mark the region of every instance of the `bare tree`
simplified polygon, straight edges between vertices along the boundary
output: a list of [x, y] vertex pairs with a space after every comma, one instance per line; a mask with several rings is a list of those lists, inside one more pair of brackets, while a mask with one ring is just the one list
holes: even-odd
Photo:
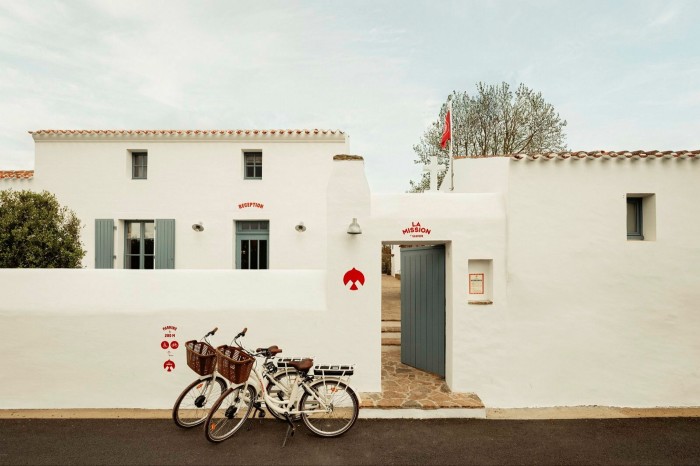
[[[564, 127], [567, 123], [555, 111], [553, 106], [544, 100], [541, 93], [535, 92], [521, 83], [514, 93], [508, 84], [504, 82], [499, 85], [488, 85], [478, 82], [476, 95], [471, 96], [464, 92], [452, 91], [452, 111], [453, 155], [466, 156], [503, 155], [517, 153], [528, 153], [566, 150]], [[448, 148], [442, 149], [440, 144], [447, 107], [446, 102], [441, 109], [439, 117], [424, 133], [419, 142], [413, 148], [417, 156], [414, 162], [418, 164], [426, 164], [431, 156], [436, 155], [441, 163], [449, 166]], [[428, 188], [429, 175], [425, 172], [418, 181], [410, 180], [410, 192], [422, 192]], [[440, 183], [445, 175], [440, 176]]]

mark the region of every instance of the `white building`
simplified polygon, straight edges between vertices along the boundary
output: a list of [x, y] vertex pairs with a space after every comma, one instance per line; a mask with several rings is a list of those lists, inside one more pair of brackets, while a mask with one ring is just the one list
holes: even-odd
[[[428, 277], [432, 285], [417, 288], [416, 308], [437, 318], [403, 323], [403, 337], [416, 365], [443, 374], [452, 390], [476, 392], [487, 407], [606, 405], [638, 407], [700, 406], [700, 345], [696, 336], [700, 328], [699, 220], [695, 201], [700, 195], [700, 152], [594, 152], [456, 159], [452, 192], [444, 182], [440, 193], [370, 195], [361, 158], [349, 154], [347, 135], [337, 131], [36, 131], [36, 170], [32, 180], [11, 178], [1, 185], [52, 191], [85, 222], [86, 267], [130, 268], [131, 264], [180, 269], [143, 272], [128, 270], [0, 270], [5, 300], [0, 306], [0, 350], [9, 351], [21, 331], [60, 348], [47, 369], [59, 396], [40, 402], [21, 376], [2, 388], [7, 407], [167, 407], [173, 398], [172, 387], [191, 378], [186, 371], [162, 372], [161, 328], [168, 324], [179, 327], [183, 339], [196, 337], [217, 324], [230, 334], [247, 325], [255, 343], [279, 345], [326, 362], [356, 362], [358, 369], [354, 382], [361, 391], [380, 391], [381, 244], [434, 245], [432, 249], [414, 248], [401, 266], [402, 284]], [[121, 348], [117, 354], [100, 351], [84, 360], [92, 380], [117, 374], [106, 389], [74, 394], [70, 377], [85, 372], [69, 363], [82, 353], [72, 343], [79, 339], [88, 348]], [[39, 363], [39, 355], [29, 354], [8, 367], [16, 375]], [[146, 382], [154, 391], [137, 402], [125, 395]], [[347, 234], [352, 219], [357, 219], [362, 234]], [[262, 179], [257, 179], [258, 160], [262, 160]], [[421, 309], [422, 300], [438, 303]]]
[[[325, 245], [325, 194], [334, 155], [348, 153], [348, 137], [339, 131], [298, 130], [224, 131], [32, 131], [36, 146], [34, 178], [19, 184], [55, 193], [60, 201], [74, 210], [85, 225], [83, 237], [87, 252], [83, 266], [90, 268], [157, 268], [218, 269], [246, 268], [323, 268]], [[294, 229], [302, 217], [311, 228], [304, 236], [283, 234]], [[192, 226], [201, 222], [204, 229], [200, 234], [193, 233]]]

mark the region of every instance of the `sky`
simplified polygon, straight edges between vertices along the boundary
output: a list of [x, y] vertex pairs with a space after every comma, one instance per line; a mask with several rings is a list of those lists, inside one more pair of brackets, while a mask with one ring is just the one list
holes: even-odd
[[350, 154], [362, 155], [372, 192], [405, 192], [422, 171], [413, 150], [452, 90], [474, 93], [477, 82], [523, 84], [541, 93], [566, 122], [567, 146], [572, 150], [675, 150], [700, 148], [700, 1], [514, 1], [274, 1], [130, 1], [35, 1], [0, 0], [0, 169], [33, 169], [34, 143], [27, 131], [42, 129], [340, 129], [350, 136]]

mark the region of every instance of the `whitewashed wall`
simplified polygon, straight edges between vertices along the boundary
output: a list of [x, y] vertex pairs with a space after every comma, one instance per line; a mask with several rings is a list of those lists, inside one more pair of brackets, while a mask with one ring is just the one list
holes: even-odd
[[[82, 265], [94, 268], [94, 218], [114, 218], [119, 228], [115, 235], [115, 268], [123, 268], [123, 220], [143, 220], [171, 218], [176, 220], [175, 268], [229, 269], [234, 267], [234, 220], [270, 220], [270, 267], [274, 269], [312, 268], [321, 269], [325, 267], [326, 190], [331, 170], [333, 155], [347, 153], [348, 141], [344, 134], [329, 135], [219, 138], [133, 137], [94, 138], [74, 136], [65, 139], [37, 138], [35, 172], [32, 189], [53, 191], [61, 203], [73, 209], [85, 225], [82, 236], [87, 252]], [[243, 180], [243, 150], [263, 150], [263, 180]], [[148, 154], [148, 180], [132, 180], [129, 150], [146, 150]], [[304, 235], [297, 234], [293, 227], [302, 220], [308, 228]], [[264, 208], [238, 208], [247, 201], [262, 204]], [[204, 233], [195, 232], [190, 226], [200, 221], [204, 223]]]
[[[515, 161], [503, 158], [457, 161], [456, 186], [467, 193], [408, 195], [370, 195], [361, 160], [331, 161], [327, 167], [328, 181], [321, 208], [325, 211], [324, 246], [309, 263], [321, 270], [235, 271], [228, 270], [122, 271], [0, 271], [0, 351], [17, 356], [4, 359], [3, 372], [13, 375], [0, 388], [1, 407], [167, 407], [192, 374], [182, 366], [185, 354], [180, 350], [180, 366], [170, 375], [162, 370], [162, 326], [177, 325], [181, 341], [199, 336], [217, 324], [227, 336], [248, 325], [251, 345], [279, 344], [287, 354], [310, 354], [332, 362], [357, 362], [356, 388], [366, 392], [380, 390], [381, 244], [426, 243], [447, 245], [447, 382], [454, 390], [476, 392], [488, 407], [595, 405], [643, 407], [700, 405], [699, 340], [700, 225], [695, 201], [700, 197], [699, 162], [688, 160], [589, 160]], [[625, 240], [625, 193], [656, 193], [656, 241], [633, 242]], [[492, 261], [493, 305], [470, 305], [467, 286], [470, 261]], [[342, 277], [353, 267], [365, 273], [366, 283], [354, 292]], [[408, 238], [402, 231], [416, 221], [431, 228], [430, 238]], [[491, 186], [477, 174], [481, 163], [500, 180]], [[364, 234], [348, 235], [345, 230], [356, 216]], [[305, 221], [310, 229], [296, 238], [305, 242], [316, 226], [296, 216], [289, 219]], [[51, 386], [35, 374], [46, 374]], [[135, 399], [133, 391], [147, 394]]]
[[[494, 159], [491, 163], [507, 167], [509, 182], [507, 198], [507, 307], [474, 308], [464, 316], [461, 342], [454, 350], [465, 356], [458, 371], [463, 377], [454, 388], [476, 391], [487, 406], [510, 407], [577, 405], [600, 405], [642, 407], [669, 406], [700, 406], [700, 338], [700, 315], [697, 311], [700, 300], [700, 222], [696, 200], [700, 198], [700, 162], [686, 159], [562, 160], [522, 160]], [[656, 193], [656, 241], [626, 241], [626, 193]], [[484, 160], [458, 160], [457, 173], [477, 172]]]
[[[327, 306], [326, 275], [323, 271], [201, 271], [185, 270], [163, 271], [85, 270], [0, 270], [3, 298], [0, 308], [0, 350], [8, 356], [2, 360], [3, 382], [0, 386], [0, 408], [169, 408], [181, 390], [196, 375], [185, 366], [185, 340], [199, 338], [216, 325], [220, 329], [212, 341], [223, 345], [245, 326], [249, 328], [246, 344], [251, 347], [279, 345], [287, 356], [314, 356], [319, 363], [357, 363], [358, 371], [352, 382], [361, 390], [378, 390], [373, 356], [365, 346], [357, 344], [357, 321], [365, 321], [366, 306], [349, 316]], [[160, 344], [164, 339], [165, 326], [176, 326], [176, 340], [182, 345], [170, 357]], [[177, 364], [170, 374], [162, 366], [169, 358]]]

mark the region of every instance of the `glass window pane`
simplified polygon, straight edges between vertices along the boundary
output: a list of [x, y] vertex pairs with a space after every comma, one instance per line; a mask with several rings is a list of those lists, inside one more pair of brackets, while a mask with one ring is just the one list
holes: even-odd
[[139, 254], [141, 241], [140, 240], [141, 234], [140, 223], [127, 223], [127, 249], [126, 254]]
[[129, 265], [128, 269], [140, 269], [140, 256], [136, 255], [137, 256], [129, 256], [128, 259], [127, 264]]
[[252, 179], [260, 179], [262, 176], [262, 154], [254, 152], [252, 153], [244, 153], [244, 160], [245, 178]]
[[155, 243], [154, 239], [150, 238], [146, 238], [144, 241], [144, 247], [145, 245], [144, 253], [147, 254], [154, 254], [154, 243]]
[[267, 261], [267, 240], [260, 240], [259, 243], [259, 269], [266, 269], [268, 268]]
[[637, 209], [635, 203], [628, 200], [627, 205], [627, 233], [632, 234], [636, 233], [637, 225]]
[[140, 249], [141, 243], [139, 239], [132, 239], [127, 242], [127, 248], [128, 246], [127, 253], [130, 254], [136, 254], [136, 255], [140, 254]]
[[154, 269], [154, 256], [148, 256], [148, 255], [144, 257], [144, 269]]
[[241, 269], [249, 269], [249, 241], [247, 240], [242, 240], [241, 243]]
[[152, 222], [144, 222], [144, 254], [154, 254], [155, 232], [155, 224]]
[[135, 179], [146, 179], [147, 175], [147, 153], [141, 152], [133, 152], [132, 155], [132, 177]]
[[258, 245], [259, 241], [257, 240], [250, 240], [250, 269], [258, 269]]

